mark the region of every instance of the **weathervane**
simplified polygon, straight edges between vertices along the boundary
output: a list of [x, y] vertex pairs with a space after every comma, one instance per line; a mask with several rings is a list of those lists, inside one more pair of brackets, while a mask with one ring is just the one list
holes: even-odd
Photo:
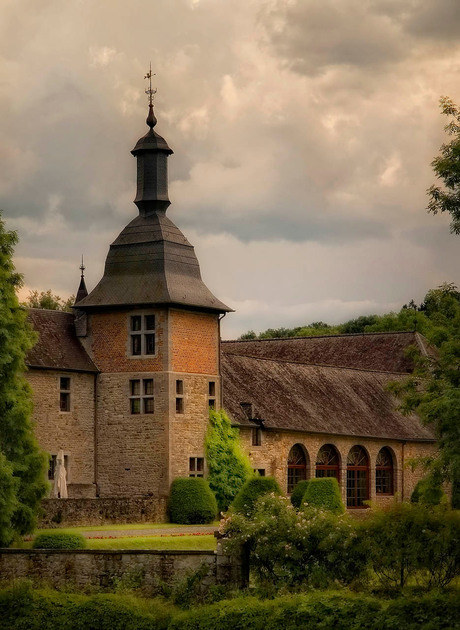
[[81, 271], [81, 278], [85, 277], [84, 276], [85, 267], [83, 259], [83, 255], [82, 254], [82, 258], [80, 267], [79, 267]]
[[[149, 105], [153, 105], [153, 98], [157, 91], [157, 89], [156, 88], [152, 88], [152, 76], [151, 61], [150, 63], [149, 72], [145, 75], [144, 79], [148, 79], [149, 81], [149, 86], [146, 90], [145, 88], [145, 92], [148, 96], [149, 100]], [[153, 72], [153, 76], [157, 75]]]

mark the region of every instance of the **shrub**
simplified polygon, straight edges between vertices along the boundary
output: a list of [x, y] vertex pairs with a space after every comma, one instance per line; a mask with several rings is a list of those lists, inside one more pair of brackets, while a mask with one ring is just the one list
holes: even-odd
[[302, 501], [304, 495], [309, 481], [305, 480], [297, 483], [292, 492], [290, 499], [293, 506], [298, 509], [300, 508]]
[[327, 509], [335, 513], [340, 514], [344, 512], [345, 508], [342, 501], [340, 490], [337, 479], [333, 477], [327, 478], [313, 478], [309, 480], [304, 495], [302, 499], [302, 503], [306, 503], [310, 506]]
[[55, 532], [47, 534], [40, 534], [33, 540], [33, 548], [38, 549], [84, 549], [87, 545], [86, 540], [84, 536], [78, 533], [65, 533]]
[[291, 589], [306, 584], [323, 587], [335, 582], [346, 585], [365, 575], [367, 566], [366, 549], [362, 547], [359, 526], [355, 521], [346, 515], [337, 516], [333, 512], [311, 508], [297, 512], [287, 498], [272, 494], [258, 498], [250, 519], [239, 513], [231, 514], [222, 525], [224, 552], [237, 554], [244, 545], [250, 550], [250, 564], [256, 583], [264, 593], [274, 595], [279, 588], [286, 587]]
[[217, 411], [211, 409], [209, 413], [209, 426], [205, 440], [205, 445], [208, 474], [207, 478], [211, 489], [215, 494], [219, 510], [226, 511], [236, 495], [243, 485], [252, 475], [252, 468], [248, 458], [242, 451], [239, 441], [239, 429], [232, 427], [229, 418], [223, 410]]
[[373, 510], [364, 524], [366, 543], [373, 568], [384, 588], [404, 587], [410, 577], [414, 576], [418, 582], [427, 587], [445, 587], [456, 577], [460, 575], [460, 514], [443, 506], [435, 507], [414, 504], [401, 503], [393, 505], [389, 510]]
[[271, 477], [251, 477], [243, 486], [237, 495], [232, 505], [236, 512], [243, 513], [249, 517], [251, 516], [258, 498], [269, 493], [275, 493], [277, 496], [282, 494], [281, 488], [275, 478]]
[[440, 483], [436, 483], [432, 476], [429, 476], [418, 481], [413, 491], [410, 499], [411, 503], [419, 503], [427, 505], [439, 505], [445, 495], [443, 491]]
[[209, 487], [208, 483], [202, 478], [178, 478], [173, 481], [171, 488], [168, 507], [171, 522], [183, 524], [203, 524], [212, 522], [216, 518], [218, 509], [215, 497]]

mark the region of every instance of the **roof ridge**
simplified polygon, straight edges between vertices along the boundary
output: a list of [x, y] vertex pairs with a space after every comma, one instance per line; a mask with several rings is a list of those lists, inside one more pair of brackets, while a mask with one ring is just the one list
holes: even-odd
[[405, 372], [399, 372], [361, 368], [346, 366], [338, 366], [334, 365], [313, 363], [268, 357], [253, 356], [251, 355], [234, 353], [230, 352], [226, 352], [223, 354], [237, 357], [253, 359], [257, 360], [270, 361], [277, 363], [288, 363], [313, 367], [317, 367], [344, 370], [349, 370], [372, 373], [402, 375], [406, 376], [411, 373]]
[[241, 343], [258, 342], [283, 341], [305, 339], [333, 338], [340, 337], [354, 337], [367, 336], [390, 335], [413, 334], [418, 331], [413, 330], [400, 331], [385, 331], [373, 332], [351, 333], [343, 333], [333, 334], [335, 333], [320, 335], [297, 336], [287, 337], [275, 337], [256, 339], [244, 339], [222, 340], [222, 343]]
[[70, 311], [66, 311], [59, 309], [47, 309], [43, 308], [31, 307], [27, 306], [26, 309], [29, 311], [35, 311], [33, 312], [40, 311], [49, 312], [62, 314], [74, 316], [74, 313]]

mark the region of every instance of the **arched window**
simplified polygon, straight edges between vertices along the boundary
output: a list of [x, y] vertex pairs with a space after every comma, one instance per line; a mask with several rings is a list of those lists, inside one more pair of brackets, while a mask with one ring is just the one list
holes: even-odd
[[295, 444], [290, 450], [288, 458], [288, 479], [287, 492], [291, 493], [298, 482], [306, 479], [307, 473], [307, 460], [305, 452], [303, 448], [300, 444]]
[[369, 499], [369, 460], [366, 452], [364, 448], [360, 446], [354, 446], [349, 452], [347, 460], [347, 507], [354, 508], [358, 508], [365, 507], [363, 502]]
[[393, 460], [391, 452], [387, 447], [383, 447], [378, 453], [376, 461], [376, 494], [381, 495], [394, 495], [394, 479]]
[[322, 446], [318, 452], [316, 460], [316, 478], [331, 477], [335, 477], [339, 482], [340, 478], [339, 456], [335, 447], [331, 444], [327, 444]]

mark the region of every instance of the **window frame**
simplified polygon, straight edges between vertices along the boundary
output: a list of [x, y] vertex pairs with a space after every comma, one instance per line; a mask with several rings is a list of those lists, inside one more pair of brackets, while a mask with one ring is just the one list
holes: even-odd
[[[59, 413], [71, 413], [71, 409], [72, 397], [71, 395], [72, 391], [72, 381], [71, 376], [61, 376], [60, 374], [58, 383], [59, 389]], [[65, 406], [68, 408], [62, 409], [62, 403], [63, 399], [67, 401]], [[68, 387], [63, 386], [63, 380], [68, 381]]]
[[[300, 481], [305, 481], [308, 477], [308, 454], [304, 446], [300, 443], [296, 443], [289, 450], [287, 461], [287, 493], [291, 494], [294, 488]], [[305, 463], [297, 464], [290, 463], [291, 455], [296, 447], [299, 447]]]
[[[157, 356], [157, 318], [156, 313], [150, 312], [136, 312], [128, 314], [128, 357], [132, 359], [152, 358]], [[147, 352], [148, 339], [153, 337], [154, 352]], [[140, 352], [133, 353], [135, 339], [140, 339]], [[148, 318], [153, 318], [154, 327], [152, 328], [147, 326]], [[137, 318], [140, 322], [140, 328], [135, 327], [134, 322]]]
[[[205, 474], [205, 459], [202, 455], [197, 457], [189, 457], [189, 461], [188, 476], [195, 478], [204, 478]], [[201, 469], [198, 467], [201, 462]], [[193, 467], [191, 466], [193, 461]]]
[[[355, 445], [351, 447], [347, 456], [346, 479], [346, 505], [347, 509], [365, 509], [369, 507], [363, 503], [370, 500], [370, 459], [367, 450], [361, 445]], [[349, 464], [350, 455], [357, 449], [360, 449], [364, 455], [366, 460], [366, 464]], [[363, 477], [365, 482], [363, 485], [365, 492], [365, 498], [360, 499], [358, 495], [360, 490], [359, 483]], [[353, 493], [350, 492], [351, 488], [351, 480], [353, 483]], [[364, 476], [359, 473], [365, 473]]]
[[[389, 447], [382, 447], [379, 451], [376, 458], [375, 475], [375, 491], [377, 497], [388, 496], [394, 496], [395, 490], [394, 460], [393, 455]], [[380, 492], [378, 489], [378, 473], [389, 473], [389, 484], [390, 490], [385, 492]], [[383, 452], [388, 455], [389, 461], [392, 463], [385, 465], [378, 465], [379, 456]]]
[[[340, 485], [341, 477], [340, 455], [338, 449], [332, 443], [328, 443], [322, 445], [318, 451], [316, 458], [315, 465], [315, 478], [335, 477]], [[334, 454], [336, 458], [337, 462], [336, 464], [318, 464], [318, 458], [320, 454], [327, 446]], [[319, 471], [326, 473], [322, 475], [317, 475]], [[331, 472], [335, 473], [337, 474], [327, 474]], [[330, 457], [328, 461], [332, 461]]]
[[[141, 377], [129, 379], [128, 387], [129, 389], [129, 407], [130, 415], [153, 415], [155, 412], [155, 382], [153, 377], [145, 378]], [[152, 410], [146, 412], [147, 404], [152, 403]], [[139, 401], [139, 411], [134, 411], [136, 401]], [[148, 384], [151, 384], [151, 393], [146, 393]], [[135, 385], [138, 384], [138, 392], [135, 391]]]

